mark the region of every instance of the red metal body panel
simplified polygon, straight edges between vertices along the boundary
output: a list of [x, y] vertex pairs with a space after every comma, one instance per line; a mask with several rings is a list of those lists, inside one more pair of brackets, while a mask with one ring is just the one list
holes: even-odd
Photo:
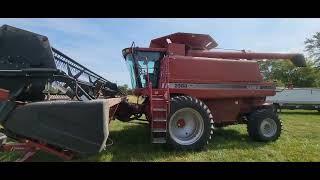
[[262, 81], [262, 76], [261, 76], [257, 62], [251, 61], [227, 60], [223, 59], [203, 58], [192, 57], [184, 56], [172, 56], [169, 62], [170, 70], [169, 82], [177, 82], [200, 83], [215, 83], [220, 82], [224, 83], [233, 82], [258, 82]]
[[204, 103], [208, 106], [212, 113], [216, 124], [221, 126], [231, 124], [233, 124], [241, 118], [241, 115], [247, 113], [251, 112], [253, 107], [256, 107], [261, 106], [264, 104], [265, 98], [261, 97], [263, 98], [239, 98], [217, 99], [212, 100], [208, 99], [203, 99]]
[[241, 98], [256, 97], [260, 97], [271, 96], [275, 95], [275, 91], [271, 90], [233, 90], [227, 89], [213, 90], [207, 89], [209, 90], [197, 89], [182, 89], [184, 88], [178, 89], [173, 89], [169, 88], [170, 94], [181, 94], [188, 95], [199, 98], [200, 99], [213, 99], [232, 98]]
[[[211, 100], [203, 99], [203, 100], [210, 109], [211, 111], [216, 124], [226, 123], [229, 122], [233, 122], [238, 119], [239, 113], [241, 111], [240, 109], [243, 104], [243, 103], [239, 103], [239, 100], [237, 99], [221, 99]], [[241, 102], [241, 98], [240, 101]]]

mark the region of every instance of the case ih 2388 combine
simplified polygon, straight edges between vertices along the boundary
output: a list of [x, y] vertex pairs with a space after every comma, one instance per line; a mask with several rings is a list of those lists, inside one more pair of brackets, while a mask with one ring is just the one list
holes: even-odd
[[[144, 114], [150, 125], [150, 137], [152, 143], [165, 143], [175, 149], [200, 150], [210, 141], [214, 127], [219, 127], [242, 123], [247, 124], [249, 136], [258, 141], [274, 141], [280, 136], [282, 125], [280, 120], [270, 104], [265, 103], [266, 96], [275, 96], [275, 87], [272, 83], [264, 82], [257, 61], [266, 59], [291, 60], [296, 66], [305, 66], [304, 55], [296, 54], [234, 52], [215, 51], [217, 44], [209, 35], [182, 33], [177, 33], [152, 40], [148, 48], [143, 48], [132, 46], [123, 50], [122, 54], [129, 68], [134, 95], [144, 97], [144, 102], [137, 104], [129, 103], [118, 89], [116, 85], [86, 68], [57, 50], [51, 47], [47, 37], [6, 25], [0, 28], [0, 122], [2, 127], [0, 147], [2, 151], [22, 151], [25, 155], [18, 161], [26, 161], [38, 150], [46, 151], [65, 159], [70, 159], [79, 155], [87, 155], [99, 153], [105, 148], [109, 132], [109, 124], [112, 119], [117, 119], [121, 121], [128, 121], [139, 118]], [[15, 141], [10, 143], [6, 141], [7, 137]]]

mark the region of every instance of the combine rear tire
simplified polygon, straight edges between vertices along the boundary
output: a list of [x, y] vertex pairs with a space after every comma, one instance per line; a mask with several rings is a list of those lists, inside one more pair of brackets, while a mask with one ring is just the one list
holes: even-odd
[[168, 144], [175, 149], [180, 150], [201, 150], [208, 143], [211, 138], [211, 134], [213, 134], [213, 117], [208, 107], [201, 101], [195, 98], [188, 96], [176, 96], [171, 98], [171, 109], [170, 113], [168, 117]]
[[282, 128], [282, 123], [277, 114], [272, 108], [267, 108], [269, 109], [259, 109], [253, 112], [249, 115], [247, 127], [248, 133], [251, 138], [258, 141], [265, 141], [263, 142], [269, 141], [273, 141], [277, 140], [280, 136]]

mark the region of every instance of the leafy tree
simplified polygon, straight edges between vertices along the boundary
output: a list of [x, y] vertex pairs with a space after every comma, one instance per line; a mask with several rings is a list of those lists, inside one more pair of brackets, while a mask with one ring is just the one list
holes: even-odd
[[307, 38], [304, 43], [305, 43], [305, 49], [308, 53], [310, 57], [311, 58], [315, 60], [317, 66], [320, 67], [320, 32], [316, 32], [311, 38]]
[[320, 87], [320, 72], [319, 70], [315, 68], [315, 62], [310, 60], [307, 60], [307, 66], [305, 67], [298, 67], [294, 66], [291, 62], [287, 61], [271, 61], [261, 62], [259, 63], [261, 71], [263, 75], [265, 80], [270, 81], [276, 81], [276, 85], [278, 86], [282, 86], [290, 84], [293, 84], [295, 88], [296, 87]]
[[261, 72], [263, 76], [264, 80], [272, 80], [272, 69], [276, 64], [276, 62], [272, 61], [258, 61], [258, 62], [260, 69]]
[[260, 69], [262, 73], [265, 80], [270, 81], [276, 81], [276, 86], [281, 86], [285, 85], [292, 84], [296, 87], [320, 87], [320, 32], [316, 32], [311, 38], [307, 38], [304, 43], [305, 43], [305, 49], [309, 56], [307, 62], [307, 66], [302, 68], [294, 66], [291, 62], [287, 61], [273, 61], [259, 62]]

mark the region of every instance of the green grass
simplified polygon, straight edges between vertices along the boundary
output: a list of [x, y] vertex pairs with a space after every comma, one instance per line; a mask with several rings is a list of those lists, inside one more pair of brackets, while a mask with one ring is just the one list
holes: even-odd
[[[114, 144], [98, 155], [81, 159], [75, 161], [107, 161], [175, 161], [183, 162], [192, 161], [259, 161], [307, 161], [320, 161], [320, 114], [316, 111], [301, 111], [303, 110], [291, 111], [287, 110], [282, 112], [280, 116], [284, 122], [284, 130], [281, 136], [277, 141], [268, 143], [255, 142], [250, 139], [247, 134], [245, 125], [236, 125], [227, 127], [220, 129], [216, 129], [213, 137], [206, 150], [199, 152], [178, 152], [167, 149], [164, 145], [150, 144], [148, 126], [146, 122], [138, 121], [134, 121], [127, 123], [116, 121], [111, 122], [111, 128], [110, 137]], [[33, 159], [33, 161], [58, 161], [59, 159], [45, 153], [38, 153]], [[0, 153], [0, 161], [10, 161], [17, 157], [17, 153]]]

